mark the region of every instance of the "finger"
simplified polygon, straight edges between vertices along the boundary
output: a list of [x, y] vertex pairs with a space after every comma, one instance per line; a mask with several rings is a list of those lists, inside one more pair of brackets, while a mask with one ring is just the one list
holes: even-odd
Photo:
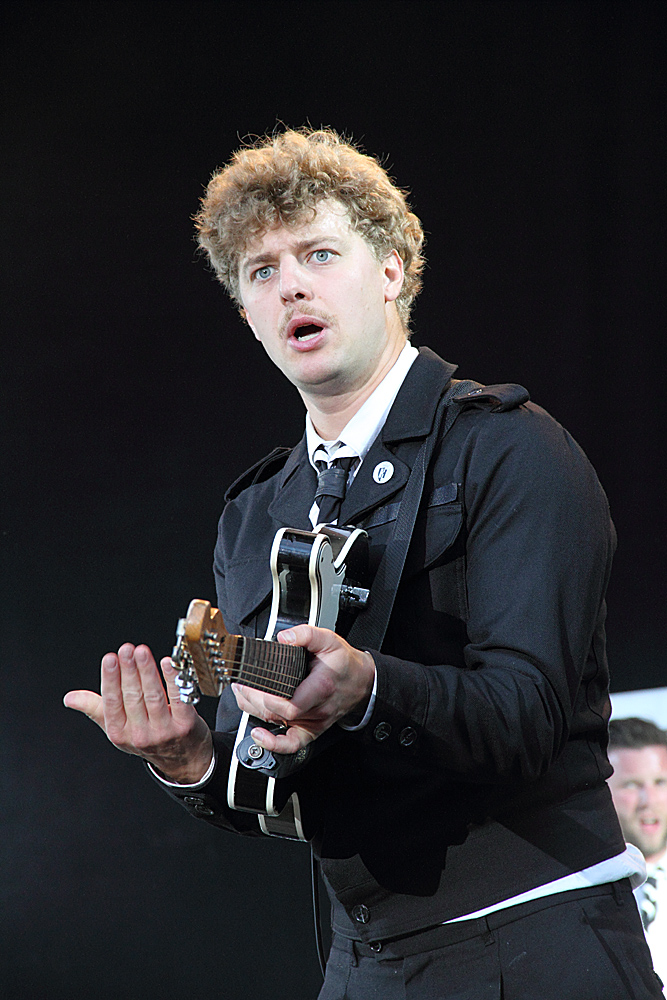
[[279, 696], [274, 696], [234, 682], [232, 687], [239, 708], [243, 711], [269, 722], [280, 722], [293, 719], [296, 715], [296, 711], [288, 700]]
[[294, 754], [314, 740], [316, 735], [300, 727], [290, 727], [284, 734], [275, 734], [260, 727], [255, 727], [251, 732], [252, 739], [259, 745], [272, 752], [280, 754]]
[[277, 722], [293, 722], [314, 709], [319, 709], [335, 694], [336, 686], [335, 677], [330, 671], [316, 670], [306, 676], [296, 689], [290, 700], [253, 689], [237, 683], [232, 685], [239, 708], [266, 721]]
[[104, 729], [111, 738], [111, 732], [115, 735], [123, 730], [127, 722], [121, 679], [120, 654], [120, 649], [118, 654], [108, 653], [102, 658], [101, 667], [101, 692], [104, 717]]
[[101, 695], [94, 692], [86, 690], [75, 690], [67, 693], [64, 697], [63, 702], [66, 707], [81, 712], [104, 729], [104, 715]]
[[170, 657], [164, 657], [160, 662], [160, 666], [166, 683], [168, 700], [173, 717], [178, 721], [189, 721], [193, 713], [197, 713], [194, 705], [186, 703], [181, 700], [181, 693], [179, 688], [176, 683], [176, 678], [178, 675], [178, 671]]

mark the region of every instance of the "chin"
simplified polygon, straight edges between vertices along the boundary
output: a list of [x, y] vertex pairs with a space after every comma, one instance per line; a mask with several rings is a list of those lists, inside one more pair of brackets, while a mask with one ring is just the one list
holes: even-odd
[[638, 837], [632, 841], [646, 858], [654, 856], [658, 856], [665, 851], [666, 846], [664, 836], [659, 842], [655, 841], [648, 841], [644, 838]]

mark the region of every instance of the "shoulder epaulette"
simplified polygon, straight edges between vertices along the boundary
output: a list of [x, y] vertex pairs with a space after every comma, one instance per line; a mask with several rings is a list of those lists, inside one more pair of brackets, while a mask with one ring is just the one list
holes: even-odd
[[293, 449], [288, 447], [277, 447], [238, 477], [225, 492], [225, 501], [233, 500], [246, 488], [268, 479], [277, 473], [282, 468]]
[[491, 410], [493, 412], [500, 412], [516, 408], [531, 399], [529, 393], [522, 385], [507, 383], [482, 386], [462, 395], [454, 397], [453, 401], [460, 407], [474, 407]]

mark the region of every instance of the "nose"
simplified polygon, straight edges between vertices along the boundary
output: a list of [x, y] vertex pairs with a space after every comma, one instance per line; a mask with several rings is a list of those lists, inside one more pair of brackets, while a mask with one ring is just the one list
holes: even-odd
[[294, 258], [289, 257], [281, 259], [279, 285], [281, 298], [286, 302], [292, 302], [312, 298], [312, 291], [309, 276], [306, 269]]

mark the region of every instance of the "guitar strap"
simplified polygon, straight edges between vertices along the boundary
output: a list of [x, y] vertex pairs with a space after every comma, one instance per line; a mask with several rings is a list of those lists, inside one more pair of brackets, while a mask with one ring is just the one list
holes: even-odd
[[385, 636], [407, 555], [424, 489], [425, 478], [435, 447], [448, 433], [461, 410], [452, 401], [457, 397], [482, 388], [481, 384], [472, 380], [455, 380], [451, 379], [439, 402], [431, 432], [423, 442], [405, 488], [393, 533], [386, 547], [371, 587], [368, 608], [358, 614], [347, 636], [347, 640], [353, 647], [380, 650]]

